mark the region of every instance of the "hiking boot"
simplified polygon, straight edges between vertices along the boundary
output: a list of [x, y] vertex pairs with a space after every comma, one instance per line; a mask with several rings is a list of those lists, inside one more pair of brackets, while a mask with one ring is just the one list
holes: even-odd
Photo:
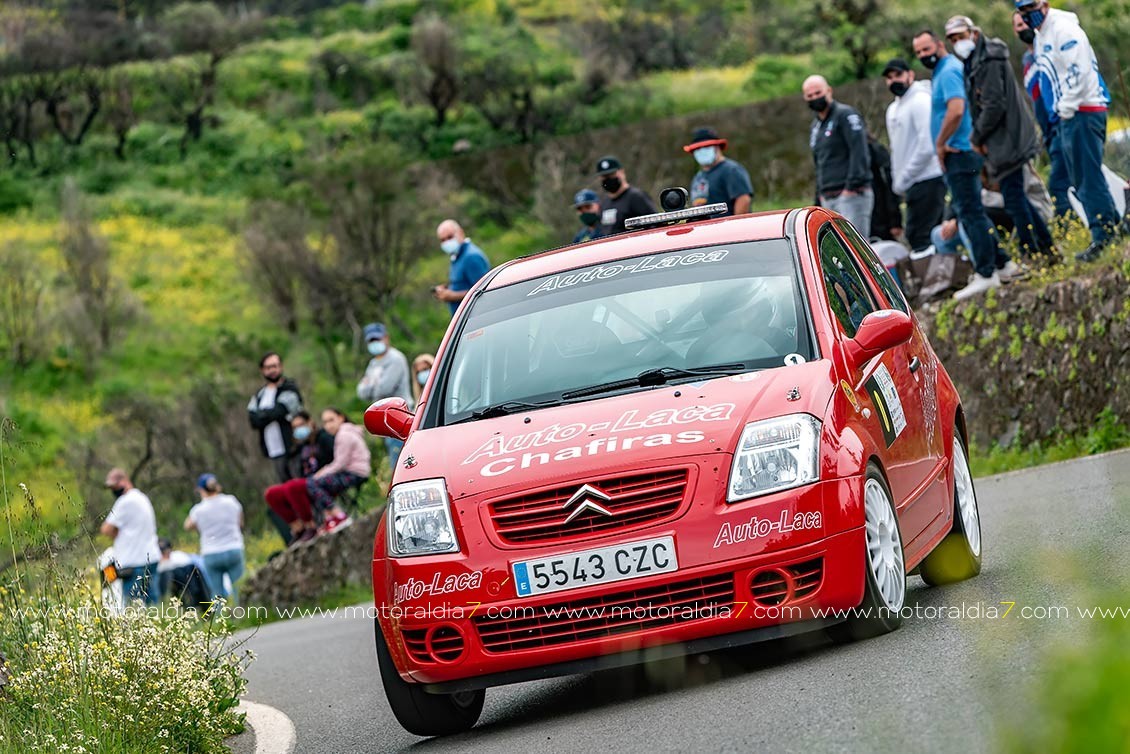
[[1096, 261], [1101, 257], [1105, 249], [1105, 244], [1092, 243], [1083, 251], [1075, 255], [1076, 262], [1087, 263]]
[[964, 288], [954, 293], [953, 298], [956, 300], [963, 300], [1001, 286], [1001, 279], [996, 271], [991, 277], [985, 277], [979, 274], [975, 275], [973, 280]]

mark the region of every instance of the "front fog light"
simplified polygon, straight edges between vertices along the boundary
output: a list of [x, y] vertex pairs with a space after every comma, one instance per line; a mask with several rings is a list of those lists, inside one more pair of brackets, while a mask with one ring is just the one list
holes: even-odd
[[795, 414], [784, 417], [751, 423], [745, 427], [735, 454], [730, 479], [727, 500], [732, 502], [816, 482], [819, 476], [819, 442], [821, 423], [813, 416], [806, 414]]
[[443, 479], [433, 479], [402, 484], [394, 487], [389, 494], [388, 511], [389, 551], [393, 556], [408, 556], [454, 552], [458, 550], [446, 488]]

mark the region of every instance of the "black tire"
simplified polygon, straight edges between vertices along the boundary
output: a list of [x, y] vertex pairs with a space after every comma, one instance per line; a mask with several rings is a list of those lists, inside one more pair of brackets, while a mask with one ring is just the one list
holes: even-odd
[[905, 561], [902, 548], [901, 532], [897, 522], [897, 515], [886, 480], [874, 464], [869, 464], [864, 480], [864, 494], [865, 518], [869, 485], [877, 485], [876, 489], [881, 490], [891, 515], [887, 522], [893, 522], [894, 532], [897, 536], [897, 563], [901, 571], [901, 589], [896, 585], [888, 590], [893, 592], [893, 603], [883, 596], [883, 590], [878, 583], [872, 563], [872, 548], [866, 543], [863, 555], [865, 560], [864, 595], [861, 603], [846, 621], [829, 627], [825, 632], [834, 642], [841, 643], [875, 637], [895, 630], [902, 625], [901, 609], [905, 603], [906, 587]]
[[[975, 489], [968, 465], [968, 456], [960, 434], [955, 427], [952, 465], [954, 472], [953, 529], [920, 564], [919, 575], [928, 586], [936, 586], [958, 582], [972, 578], [980, 573], [982, 565], [982, 543], [980, 522]], [[962, 494], [968, 494], [967, 502], [972, 506], [972, 515], [962, 513]], [[963, 477], [967, 488], [963, 489]]]
[[419, 685], [406, 682], [401, 678], [395, 666], [379, 625], [375, 623], [376, 650], [381, 678], [387, 699], [395, 717], [405, 730], [415, 735], [429, 737], [451, 735], [467, 731], [475, 725], [481, 713], [485, 698], [485, 689], [449, 694], [435, 694], [427, 692]]

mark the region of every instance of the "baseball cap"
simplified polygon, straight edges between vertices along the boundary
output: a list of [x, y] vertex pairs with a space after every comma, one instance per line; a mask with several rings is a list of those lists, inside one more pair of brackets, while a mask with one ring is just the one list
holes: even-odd
[[575, 207], [592, 203], [599, 203], [600, 199], [596, 192], [590, 189], [584, 189], [577, 192], [573, 199], [573, 206]]
[[690, 143], [683, 147], [684, 151], [689, 153], [700, 148], [710, 146], [721, 146], [724, 150], [728, 144], [727, 140], [721, 137], [716, 130], [710, 127], [700, 127], [693, 130]]
[[903, 58], [893, 58], [887, 62], [882, 72], [882, 76], [885, 76], [890, 73], [895, 72], [906, 72], [911, 70], [909, 65]]
[[365, 341], [381, 339], [387, 336], [387, 329], [383, 323], [371, 323], [364, 326], [363, 333]]
[[1040, 5], [1041, 0], [1015, 0], [1015, 7], [1019, 10], [1026, 8], [1034, 7]]
[[608, 155], [598, 159], [596, 166], [596, 173], [599, 175], [605, 175], [613, 173], [623, 168], [620, 162], [615, 156]]
[[196, 487], [200, 489], [207, 489], [208, 484], [216, 481], [217, 479], [215, 475], [211, 473], [204, 473], [197, 478]]
[[974, 23], [968, 16], [956, 15], [946, 21], [943, 34], [947, 37], [955, 33], [966, 32], [971, 31], [977, 28]]

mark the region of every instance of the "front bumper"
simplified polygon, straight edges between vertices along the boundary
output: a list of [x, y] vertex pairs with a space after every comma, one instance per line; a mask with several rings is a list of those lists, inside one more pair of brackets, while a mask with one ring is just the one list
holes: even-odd
[[[402, 677], [440, 692], [469, 689], [622, 665], [656, 657], [738, 645], [819, 628], [839, 621], [832, 613], [859, 605], [863, 595], [865, 534], [856, 515], [861, 479], [838, 479], [729, 506], [712, 501], [693, 504], [676, 522], [623, 537], [601, 538], [610, 544], [670, 534], [674, 537], [680, 566], [677, 572], [525, 598], [515, 594], [509, 566], [516, 561], [587, 548], [580, 546], [499, 551], [486, 541], [473, 542], [472, 554], [373, 562], [378, 622]], [[794, 516], [819, 513], [822, 526], [757, 536], [757, 521], [792, 521]]]

